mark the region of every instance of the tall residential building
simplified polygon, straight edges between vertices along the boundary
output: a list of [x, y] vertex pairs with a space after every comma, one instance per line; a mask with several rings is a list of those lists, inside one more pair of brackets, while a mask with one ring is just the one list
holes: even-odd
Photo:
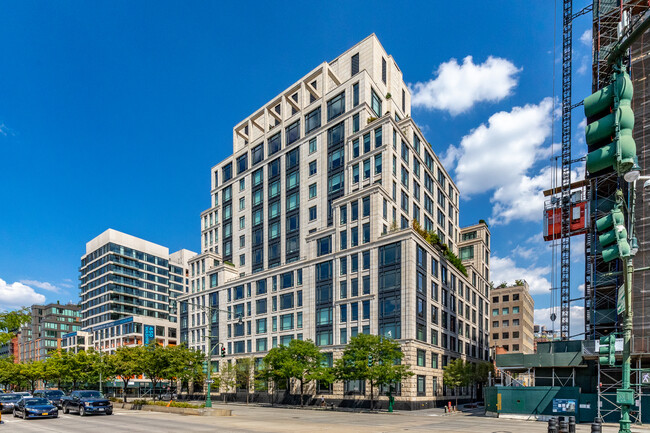
[[527, 354], [535, 352], [534, 319], [534, 301], [529, 292], [528, 283], [524, 280], [519, 280], [515, 285], [506, 287], [495, 287], [491, 293], [492, 298], [491, 307], [491, 328], [492, 332], [491, 345], [501, 347], [510, 352], [518, 352]]
[[187, 292], [189, 277], [188, 262], [195, 253], [183, 249], [169, 255], [168, 248], [109, 228], [86, 244], [86, 254], [81, 258], [80, 279], [82, 324], [84, 335], [72, 334], [65, 335], [65, 345], [71, 347], [81, 346], [80, 340], [87, 347], [110, 351], [122, 345], [146, 344], [154, 338], [164, 344], [178, 344], [178, 332], [177, 314], [170, 307], [170, 301]]
[[31, 316], [30, 322], [21, 327], [17, 335], [17, 346], [14, 355], [16, 362], [26, 362], [46, 359], [50, 351], [55, 350], [61, 347], [61, 339], [64, 334], [78, 330], [80, 326], [80, 307], [75, 304], [62, 305], [57, 303], [45, 305], [33, 305], [30, 312]]
[[[228, 361], [242, 356], [262, 358], [270, 349], [294, 339], [311, 339], [327, 353], [329, 362], [340, 355], [349, 339], [362, 332], [397, 338], [415, 375], [401, 384], [398, 400], [407, 405], [422, 407], [436, 402], [442, 392], [442, 368], [455, 357], [473, 361], [488, 360], [489, 332], [486, 269], [474, 269], [475, 280], [454, 267], [441, 247], [428, 244], [411, 226], [416, 219], [424, 229], [433, 231], [452, 253], [459, 254], [459, 190], [411, 117], [411, 94], [393, 57], [386, 53], [375, 35], [371, 35], [332, 61], [322, 63], [233, 128], [233, 154], [212, 168], [211, 207], [202, 213], [201, 254], [191, 261], [190, 293], [180, 303], [181, 339], [192, 347], [207, 348], [206, 336], [213, 335], [226, 347]], [[317, 390], [339, 396], [365, 392], [365, 383], [348, 382]], [[204, 306], [220, 309], [208, 318]]]

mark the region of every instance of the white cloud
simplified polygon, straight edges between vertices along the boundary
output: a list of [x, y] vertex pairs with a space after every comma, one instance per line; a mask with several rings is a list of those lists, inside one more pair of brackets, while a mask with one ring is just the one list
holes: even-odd
[[474, 64], [472, 56], [466, 56], [461, 64], [454, 58], [440, 65], [435, 73], [437, 78], [424, 82], [418, 82], [411, 85], [413, 106], [429, 109], [434, 109], [447, 111], [453, 116], [460, 114], [469, 110], [478, 102], [497, 102], [510, 95], [512, 90], [517, 84], [517, 74], [522, 70], [506, 59], [490, 56], [483, 64]]
[[9, 284], [4, 280], [0, 279], [0, 305], [2, 309], [10, 309], [42, 303], [45, 301], [45, 296], [34, 291], [34, 289], [20, 282], [16, 282]]
[[589, 47], [591, 47], [592, 43], [592, 29], [586, 29], [580, 37], [580, 42]]
[[518, 181], [534, 164], [538, 158], [550, 156], [550, 147], [544, 148], [544, 144], [551, 134], [553, 99], [546, 98], [538, 104], [528, 104], [523, 107], [515, 107], [509, 112], [504, 111], [493, 114], [489, 119], [487, 124], [482, 124], [463, 137], [458, 148], [447, 150], [457, 157], [458, 163], [455, 169], [458, 185], [462, 194], [468, 195], [489, 191]]
[[[560, 310], [558, 306], [557, 308], [542, 308], [534, 310], [534, 324], [539, 325], [544, 325], [548, 329], [553, 329], [553, 322], [551, 322], [550, 317], [551, 313], [555, 312], [556, 316], [557, 316], [554, 328], [558, 333], [560, 329]], [[570, 309], [570, 313], [569, 317], [570, 321], [570, 334], [578, 339], [582, 339], [584, 336], [578, 335], [584, 331], [584, 306], [574, 305]]]
[[518, 267], [512, 258], [508, 257], [503, 258], [492, 256], [490, 266], [491, 280], [497, 285], [504, 281], [512, 285], [516, 279], [525, 279], [529, 286], [529, 290], [531, 294], [548, 294], [551, 287], [551, 284], [547, 277], [551, 270], [550, 266], [537, 267], [532, 265], [527, 268]]
[[58, 293], [62, 290], [59, 287], [55, 286], [48, 282], [42, 282], [35, 280], [20, 280], [20, 283], [30, 286], [31, 286], [48, 291]]

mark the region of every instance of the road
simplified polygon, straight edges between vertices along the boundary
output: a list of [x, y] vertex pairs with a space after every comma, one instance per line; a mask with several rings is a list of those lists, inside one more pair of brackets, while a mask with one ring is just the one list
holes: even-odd
[[[367, 433], [416, 431], [429, 432], [498, 433], [547, 433], [547, 423], [539, 422], [488, 418], [474, 414], [456, 414], [449, 416], [440, 416], [439, 412], [425, 411], [403, 412], [391, 414], [382, 413], [376, 414], [340, 412], [232, 405], [214, 407], [226, 407], [233, 410], [233, 417], [221, 417], [185, 416], [180, 415], [149, 412], [117, 410], [112, 416], [90, 416], [82, 418], [73, 414], [65, 415], [61, 413], [59, 419], [43, 419], [25, 420], [14, 418], [10, 415], [3, 415], [4, 424], [0, 425], [0, 432], [63, 432], [67, 433], [78, 432], [102, 433], [107, 432], [144, 432], [153, 433], [172, 432], [176, 433], [189, 432], [340, 432]], [[590, 432], [589, 425], [578, 425], [577, 432]], [[615, 433], [618, 428], [606, 427], [602, 432]], [[649, 431], [634, 429], [634, 431]]]

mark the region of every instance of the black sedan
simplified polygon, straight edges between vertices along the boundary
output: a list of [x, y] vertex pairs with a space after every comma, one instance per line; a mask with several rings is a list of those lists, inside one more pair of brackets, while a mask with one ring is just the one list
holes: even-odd
[[21, 416], [25, 420], [29, 418], [33, 418], [50, 417], [54, 418], [58, 417], [58, 408], [50, 403], [46, 398], [22, 398], [14, 407], [12, 416], [17, 417]]
[[65, 395], [64, 391], [56, 390], [37, 390], [33, 393], [33, 397], [45, 398], [60, 409], [62, 409], [62, 399]]
[[0, 395], [0, 405], [2, 405], [1, 413], [9, 413], [13, 412], [14, 405], [18, 403], [22, 399], [21, 395], [14, 393], [4, 393]]

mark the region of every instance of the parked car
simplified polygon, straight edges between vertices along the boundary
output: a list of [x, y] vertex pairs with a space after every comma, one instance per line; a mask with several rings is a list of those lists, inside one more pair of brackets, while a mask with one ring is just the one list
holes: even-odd
[[26, 398], [33, 397], [30, 392], [17, 392], [14, 394], [17, 394], [21, 396], [22, 397]]
[[62, 399], [65, 395], [64, 391], [58, 390], [36, 390], [33, 394], [34, 397], [45, 398], [60, 409], [62, 409]]
[[18, 403], [22, 399], [21, 395], [14, 393], [4, 393], [0, 395], [0, 403], [2, 406], [1, 413], [12, 413], [13, 411], [14, 405]]
[[13, 416], [16, 417], [22, 416], [24, 420], [31, 418], [52, 417], [54, 418], [58, 417], [58, 408], [50, 403], [46, 398], [36, 398], [32, 397], [30, 398], [23, 398], [13, 407]]
[[160, 396], [160, 399], [163, 401], [176, 400], [177, 398], [177, 394], [174, 392], [166, 392]]
[[112, 415], [113, 411], [113, 404], [98, 391], [86, 390], [78, 390], [76, 391], [72, 391], [69, 396], [65, 397], [62, 402], [63, 412], [66, 414], [71, 411], [78, 412], [81, 417], [89, 414], [101, 414]]

